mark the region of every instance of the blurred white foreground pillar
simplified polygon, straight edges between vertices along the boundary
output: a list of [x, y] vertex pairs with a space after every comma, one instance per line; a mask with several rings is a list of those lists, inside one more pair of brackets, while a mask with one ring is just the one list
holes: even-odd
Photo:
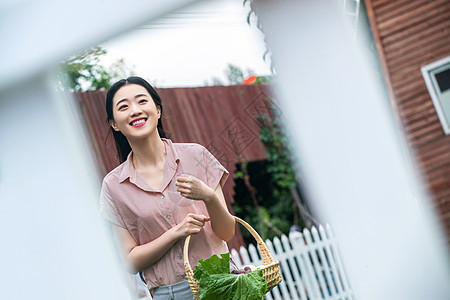
[[100, 179], [93, 161], [77, 107], [63, 94], [56, 94], [54, 84], [48, 81], [52, 69], [64, 58], [86, 48], [103, 42], [109, 38], [194, 1], [182, 0], [137, 1], [127, 2], [115, 0], [105, 1], [98, 0], [60, 1], [54, 0], [26, 1], [4, 1], [0, 3], [0, 136], [0, 299], [9, 300], [21, 299], [48, 300], [58, 299], [71, 300], [129, 299], [128, 293], [121, 278], [111, 243], [97, 213]]
[[423, 190], [403, 139], [394, 120], [389, 102], [370, 68], [362, 47], [358, 46], [341, 19], [342, 8], [336, 5], [337, 1], [323, 0], [271, 1], [253, 1], [253, 7], [257, 10], [270, 47], [273, 53], [272, 60], [279, 75], [277, 93], [297, 150], [309, 201], [322, 221], [329, 222], [336, 234], [357, 299], [388, 299], [399, 300], [450, 299], [450, 284], [448, 251], [445, 247], [445, 240], [429, 199]]
[[0, 299], [128, 299], [128, 294], [124, 284], [120, 283], [120, 277], [110, 242], [102, 228], [97, 212], [98, 180], [96, 168], [89, 156], [89, 152], [74, 101], [54, 94], [45, 78], [33, 78], [0, 92], [0, 160], [0, 226], [2, 246], [0, 250], [0, 263], [2, 271], [0, 277]]

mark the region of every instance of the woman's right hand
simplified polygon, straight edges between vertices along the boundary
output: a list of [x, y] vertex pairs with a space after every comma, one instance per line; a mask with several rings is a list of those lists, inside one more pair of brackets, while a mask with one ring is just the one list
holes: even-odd
[[129, 271], [134, 274], [150, 266], [160, 259], [163, 255], [167, 253], [172, 246], [179, 240], [189, 235], [199, 233], [206, 222], [210, 221], [210, 217], [204, 215], [188, 213], [182, 222], [175, 226], [165, 233], [151, 242], [140, 245], [138, 245], [131, 235], [128, 230], [117, 225], [113, 225], [114, 233], [120, 252], [122, 258]]
[[192, 234], [195, 234], [200, 232], [206, 222], [210, 221], [210, 218], [204, 215], [189, 213], [184, 219], [181, 223], [174, 227], [174, 228], [179, 235], [180, 238], [182, 238]]

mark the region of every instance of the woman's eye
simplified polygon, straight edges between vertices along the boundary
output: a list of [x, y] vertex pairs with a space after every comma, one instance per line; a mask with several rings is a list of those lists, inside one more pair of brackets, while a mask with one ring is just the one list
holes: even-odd
[[123, 105], [119, 107], [119, 110], [122, 110], [127, 108], [127, 105]]
[[140, 104], [145, 103], [148, 101], [145, 99], [143, 99], [139, 101]]

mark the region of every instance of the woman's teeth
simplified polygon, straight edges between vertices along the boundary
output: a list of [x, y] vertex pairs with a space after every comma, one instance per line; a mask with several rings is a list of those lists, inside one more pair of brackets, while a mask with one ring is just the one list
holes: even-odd
[[144, 123], [145, 123], [145, 119], [142, 119], [132, 122], [132, 126], [140, 125]]

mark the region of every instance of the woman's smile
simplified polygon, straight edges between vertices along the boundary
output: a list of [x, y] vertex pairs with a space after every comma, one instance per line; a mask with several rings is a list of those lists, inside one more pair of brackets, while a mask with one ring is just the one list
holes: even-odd
[[136, 127], [141, 127], [146, 124], [147, 118], [138, 118], [136, 119], [131, 122], [130, 123], [131, 126]]
[[117, 91], [113, 98], [113, 107], [114, 122], [111, 124], [116, 131], [120, 131], [126, 138], [144, 138], [155, 133], [157, 134], [157, 126], [160, 115], [160, 111], [146, 89], [142, 86], [135, 84], [130, 84], [122, 87]]

